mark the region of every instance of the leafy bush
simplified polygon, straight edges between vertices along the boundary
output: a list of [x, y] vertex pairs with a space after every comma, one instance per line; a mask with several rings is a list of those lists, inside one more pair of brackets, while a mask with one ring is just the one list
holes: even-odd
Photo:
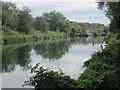
[[53, 71], [53, 70], [48, 68], [46, 69], [42, 68], [44, 67], [38, 67], [39, 65], [38, 63], [36, 66], [31, 69], [31, 73], [35, 73], [35, 76], [30, 77], [29, 81], [26, 81], [25, 84], [26, 85], [34, 86], [36, 89], [43, 88], [75, 88], [77, 84], [75, 81], [76, 80], [71, 79], [70, 76], [65, 75], [62, 71], [61, 73], [61, 70], [57, 71]]
[[109, 38], [106, 48], [92, 55], [92, 58], [87, 61], [84, 66], [88, 68], [86, 69], [79, 78], [78, 80], [79, 82], [80, 83], [78, 87], [89, 88], [119, 88], [120, 90], [120, 67], [119, 63], [120, 65], [120, 59], [119, 61], [120, 57], [119, 53], [120, 51], [120, 39], [117, 38], [120, 36], [120, 33], [115, 34], [117, 35], [114, 34], [111, 38]]

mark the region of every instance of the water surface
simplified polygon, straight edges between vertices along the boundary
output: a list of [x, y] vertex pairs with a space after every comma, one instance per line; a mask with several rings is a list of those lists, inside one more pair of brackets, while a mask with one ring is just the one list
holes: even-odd
[[52, 41], [47, 40], [40, 42], [33, 43], [15, 44], [5, 45], [3, 46], [2, 57], [3, 62], [2, 63], [3, 70], [2, 71], [3, 75], [2, 76], [2, 87], [5, 88], [22, 88], [23, 85], [25, 80], [28, 80], [28, 77], [32, 76], [29, 69], [28, 68], [29, 65], [36, 65], [37, 63], [41, 63], [39, 64], [44, 67], [49, 67], [55, 69], [55, 70], [60, 68], [65, 74], [71, 76], [71, 78], [77, 79], [84, 70], [85, 69], [81, 67], [83, 66], [85, 61], [89, 59], [94, 52], [100, 50], [101, 46], [101, 43], [102, 45], [104, 41], [104, 37], [95, 37], [81, 38], [75, 37], [77, 38], [73, 38], [64, 40], [50, 40]]

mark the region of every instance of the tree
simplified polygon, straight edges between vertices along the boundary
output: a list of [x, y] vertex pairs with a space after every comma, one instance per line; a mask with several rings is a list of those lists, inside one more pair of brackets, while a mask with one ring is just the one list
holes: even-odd
[[[117, 32], [118, 30], [119, 28], [120, 30], [120, 1], [118, 2], [99, 2], [98, 4], [98, 8], [102, 10], [105, 10], [106, 14], [106, 15], [110, 20], [111, 21], [110, 26], [110, 31], [112, 32]], [[115, 31], [115, 30], [116, 30], [117, 31]]]
[[57, 31], [64, 32], [67, 33], [65, 34], [70, 33], [70, 24], [69, 20], [65, 19], [67, 18], [63, 16], [64, 15], [59, 12], [53, 11], [48, 12], [50, 13], [45, 13], [42, 15], [43, 19], [47, 21], [50, 25], [50, 31]]
[[16, 28], [18, 23], [17, 20], [18, 22], [18, 17], [19, 9], [16, 8], [16, 5], [10, 2], [2, 2], [2, 25], [7, 26], [9, 26], [11, 29], [16, 30]]
[[83, 31], [81, 24], [80, 26], [78, 22], [71, 22], [71, 35], [83, 33], [86, 31], [84, 29]]
[[31, 28], [32, 25], [32, 17], [30, 13], [32, 11], [28, 8], [26, 7], [23, 7], [18, 16], [18, 24], [17, 31], [26, 33], [30, 33], [31, 31], [32, 26]]
[[37, 31], [46, 32], [49, 30], [49, 23], [41, 17], [36, 17], [34, 21], [33, 22], [33, 26]]

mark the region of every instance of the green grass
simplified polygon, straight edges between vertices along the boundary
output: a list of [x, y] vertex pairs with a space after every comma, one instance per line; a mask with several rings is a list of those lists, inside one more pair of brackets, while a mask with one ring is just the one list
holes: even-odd
[[10, 29], [11, 28], [5, 27], [2, 28], [4, 29], [0, 32], [2, 32], [2, 36], [3, 42], [4, 44], [8, 43], [12, 43], [25, 42], [34, 42], [40, 40], [56, 39], [64, 38], [65, 36], [65, 34], [64, 33], [56, 32], [50, 32], [42, 33], [38, 31], [32, 31], [31, 33], [27, 34], [20, 32], [15, 31]]

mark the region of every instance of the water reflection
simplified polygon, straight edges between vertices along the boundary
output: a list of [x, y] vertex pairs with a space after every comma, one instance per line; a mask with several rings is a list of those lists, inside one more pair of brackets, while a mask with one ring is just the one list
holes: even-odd
[[30, 45], [29, 44], [25, 45], [26, 44], [21, 45], [17, 44], [19, 45], [3, 45], [2, 56], [2, 71], [5, 72], [9, 72], [14, 71], [16, 66], [18, 65], [23, 68], [26, 69], [27, 69], [27, 67], [31, 62], [30, 56], [31, 54], [31, 50], [34, 50], [36, 53], [37, 54], [41, 56], [45, 59], [53, 60], [57, 60], [61, 58], [67, 53], [68, 53], [70, 48], [71, 48], [72, 45], [77, 44], [81, 44], [85, 45], [90, 43], [92, 43], [90, 44], [94, 46], [94, 44], [98, 43], [102, 43], [103, 42], [105, 38], [104, 37], [98, 38], [100, 37], [92, 38], [94, 37], [85, 38], [76, 37], [66, 40], [62, 40], [51, 42], [53, 41], [48, 42], [44, 42]]
[[87, 45], [85, 44], [90, 44], [94, 46], [93, 44], [97, 44], [102, 43], [105, 41], [106, 37], [101, 36], [97, 37], [93, 37], [91, 36], [89, 37], [74, 37], [70, 39], [72, 44], [82, 44]]
[[38, 44], [34, 46], [34, 50], [35, 50], [37, 54], [41, 55], [44, 59], [55, 60], [59, 59], [64, 55], [67, 53], [68, 53], [69, 49], [71, 45], [70, 41], [65, 40], [63, 41], [52, 43], [46, 43]]
[[6, 48], [8, 47], [5, 48], [5, 46], [3, 46], [4, 50], [3, 48], [2, 57], [2, 71], [5, 72], [10, 72], [15, 70], [16, 65], [20, 65], [21, 67], [26, 68], [29, 63], [31, 62], [30, 57], [30, 55], [31, 47], [28, 45], [24, 46], [17, 47], [17, 48], [13, 46], [13, 47]]

